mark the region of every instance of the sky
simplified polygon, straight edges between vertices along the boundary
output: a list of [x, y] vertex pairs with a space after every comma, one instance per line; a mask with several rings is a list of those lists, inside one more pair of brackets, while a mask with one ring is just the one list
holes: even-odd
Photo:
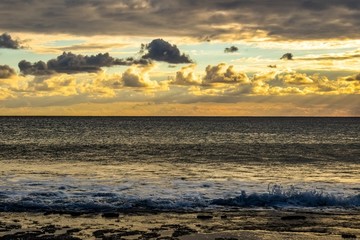
[[350, 0], [181, 0], [0, 0], [0, 115], [121, 116], [360, 116], [360, 0]]

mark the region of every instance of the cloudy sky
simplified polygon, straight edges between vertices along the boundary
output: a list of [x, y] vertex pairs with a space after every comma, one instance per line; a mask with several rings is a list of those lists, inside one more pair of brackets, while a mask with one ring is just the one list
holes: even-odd
[[144, 115], [285, 116], [360, 116], [360, 0], [214, 0], [210, 1], [194, 0], [0, 0], [0, 115]]

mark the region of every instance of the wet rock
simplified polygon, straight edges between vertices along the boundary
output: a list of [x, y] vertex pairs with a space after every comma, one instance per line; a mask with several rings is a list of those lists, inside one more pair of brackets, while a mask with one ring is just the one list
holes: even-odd
[[358, 237], [354, 234], [344, 233], [341, 235], [342, 238], [347, 239], [355, 239]]
[[292, 215], [288, 215], [290, 216], [285, 216], [281, 217], [281, 220], [306, 220], [306, 216]]
[[142, 234], [142, 237], [146, 239], [155, 238], [162, 236], [158, 233], [156, 232], [150, 232]]
[[118, 218], [119, 217], [119, 213], [103, 213], [102, 216], [104, 218]]
[[77, 217], [82, 215], [82, 213], [80, 212], [72, 212], [69, 214], [73, 217]]
[[238, 238], [234, 238], [230, 237], [229, 238], [225, 237], [226, 238], [219, 237], [221, 238], [215, 238], [215, 240], [238, 240]]
[[40, 231], [29, 231], [27, 232], [19, 232], [12, 234], [5, 235], [0, 238], [3, 240], [18, 240], [22, 239], [26, 240], [31, 239], [39, 239], [37, 238], [36, 237], [43, 233]]
[[193, 233], [197, 233], [197, 231], [186, 226], [183, 226], [179, 225], [175, 230], [172, 235], [172, 237], [177, 237], [185, 235], [188, 235]]
[[110, 229], [104, 229], [102, 230], [97, 230], [93, 232], [93, 236], [96, 238], [103, 238], [105, 234], [110, 233], [112, 233], [116, 230]]
[[45, 240], [82, 240], [79, 238], [68, 235], [64, 234], [65, 235], [53, 236], [48, 236], [38, 237], [34, 239]]
[[197, 215], [197, 219], [206, 220], [211, 219], [214, 217], [210, 215]]
[[145, 233], [142, 231], [135, 230], [133, 231], [109, 229], [104, 229], [102, 230], [97, 230], [93, 232], [93, 236], [96, 238], [100, 238], [104, 240], [111, 239], [111, 240], [116, 239], [122, 239], [120, 238], [126, 236], [141, 235]]
[[9, 223], [0, 222], [0, 231], [2, 232], [16, 229], [20, 229], [22, 228], [21, 224], [17, 223], [13, 223], [9, 224]]
[[77, 233], [75, 232], [79, 232], [82, 230], [78, 228], [74, 228], [72, 229], [66, 230], [66, 233], [68, 234]]
[[54, 225], [49, 225], [45, 226], [41, 228], [44, 232], [49, 233], [55, 233], [58, 228]]

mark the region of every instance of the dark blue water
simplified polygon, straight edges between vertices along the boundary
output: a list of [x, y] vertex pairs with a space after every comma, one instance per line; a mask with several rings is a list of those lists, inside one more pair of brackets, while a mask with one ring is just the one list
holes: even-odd
[[220, 162], [233, 161], [237, 162], [266, 161], [280, 161], [290, 163], [297, 163], [313, 161], [332, 162], [330, 161], [359, 162], [360, 150], [359, 134], [360, 130], [360, 118], [179, 118], [155, 117], [151, 118], [63, 117], [1, 117], [0, 122], [0, 160], [20, 159], [33, 160], [45, 160], [116, 161], [176, 161], [201, 162], [216, 161]]

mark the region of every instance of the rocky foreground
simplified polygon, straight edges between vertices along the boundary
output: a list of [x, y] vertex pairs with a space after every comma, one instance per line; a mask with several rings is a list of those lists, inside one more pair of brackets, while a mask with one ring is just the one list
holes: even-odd
[[0, 213], [0, 239], [18, 240], [37, 239], [65, 239], [69, 240], [88, 239], [148, 239], [197, 240], [206, 239], [210, 240], [263, 239], [351, 239], [360, 238], [360, 210], [337, 211], [333, 210], [314, 211], [276, 210], [236, 210], [229, 212], [173, 213], [169, 212], [165, 213], [115, 213], [93, 214], [69, 213], [10, 213], [4, 212]]

